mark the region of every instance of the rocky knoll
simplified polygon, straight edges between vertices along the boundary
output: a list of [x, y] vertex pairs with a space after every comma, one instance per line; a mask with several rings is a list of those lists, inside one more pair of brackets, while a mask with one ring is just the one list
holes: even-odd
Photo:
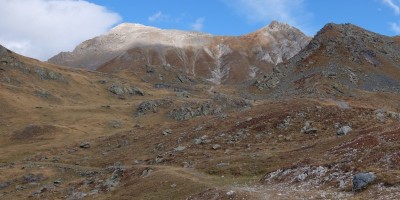
[[320, 96], [354, 95], [354, 92], [359, 90], [379, 92], [400, 92], [400, 80], [399, 65], [400, 57], [398, 53], [400, 50], [400, 44], [397, 37], [390, 37], [377, 34], [366, 30], [351, 24], [335, 24], [331, 23], [322, 28], [309, 44], [300, 52], [286, 63], [278, 66], [273, 71], [257, 81], [254, 85], [258, 90], [272, 92], [273, 96], [279, 96], [283, 94], [296, 94]]

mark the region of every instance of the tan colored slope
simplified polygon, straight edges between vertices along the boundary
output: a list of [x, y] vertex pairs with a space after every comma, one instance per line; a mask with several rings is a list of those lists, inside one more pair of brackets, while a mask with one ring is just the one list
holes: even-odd
[[[180, 121], [173, 120], [168, 113], [175, 107], [190, 103], [197, 105], [202, 102], [211, 101], [221, 92], [231, 95], [239, 95], [238, 90], [223, 85], [213, 86], [180, 72], [177, 68], [161, 66], [145, 66], [139, 70], [124, 70], [112, 75], [82, 70], [73, 70], [39, 62], [10, 53], [4, 54], [0, 47], [0, 106], [5, 106], [0, 115], [0, 199], [7, 199], [214, 199], [310, 199], [315, 198], [368, 199], [375, 196], [384, 199], [397, 199], [400, 195], [398, 150], [400, 137], [397, 137], [399, 118], [399, 95], [392, 93], [380, 93], [366, 92], [359, 96], [330, 98], [288, 98], [284, 100], [263, 99], [240, 105], [236, 109], [222, 110], [217, 114], [203, 115]], [[359, 193], [351, 193], [352, 173], [374, 171], [379, 178], [367, 188]], [[112, 83], [130, 84], [144, 89], [144, 96], [118, 96], [107, 91]], [[139, 115], [136, 109], [140, 102], [156, 99], [170, 99], [172, 103]], [[161, 78], [170, 85], [188, 88], [189, 97], [178, 97], [181, 88], [166, 88], [156, 89], [152, 84]], [[328, 169], [324, 175], [313, 174], [300, 181], [301, 174], [308, 173], [307, 168]], [[317, 129], [317, 133], [305, 134], [300, 131], [308, 120]], [[337, 136], [338, 126], [350, 125], [354, 130], [345, 136]], [[279, 174], [276, 179], [266, 179], [271, 172], [289, 169], [288, 173]], [[386, 109], [381, 120], [375, 111], [381, 108]], [[223, 104], [235, 103], [235, 99], [227, 99]], [[80, 147], [81, 142], [88, 142], [89, 146]], [[44, 90], [50, 93], [35, 93], [36, 90]], [[340, 187], [340, 180], [344, 180], [344, 187]], [[205, 111], [207, 106], [200, 106]]]
[[[0, 157], [6, 160], [19, 158], [32, 151], [39, 151], [46, 148], [63, 144], [79, 143], [83, 138], [93, 138], [114, 133], [111, 123], [115, 121], [120, 121], [128, 127], [135, 122], [131, 117], [132, 113], [132, 105], [138, 104], [147, 97], [135, 96], [128, 96], [129, 102], [122, 100], [107, 90], [112, 84], [128, 84], [142, 89], [146, 94], [154, 96], [151, 86], [131, 78], [131, 79], [118, 78], [105, 74], [76, 69], [75, 70], [41, 62], [9, 52], [1, 56], [0, 73], [0, 105], [2, 109], [0, 113], [1, 125], [0, 135], [3, 152]], [[12, 139], [16, 132], [27, 129], [29, 134], [29, 126], [36, 127], [43, 127], [50, 126], [55, 128], [48, 131], [45, 130], [36, 137], [28, 135]]]

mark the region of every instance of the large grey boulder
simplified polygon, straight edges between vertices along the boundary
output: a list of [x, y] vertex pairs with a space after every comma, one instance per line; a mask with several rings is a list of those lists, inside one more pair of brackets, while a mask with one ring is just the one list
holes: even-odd
[[342, 127], [338, 130], [336, 134], [340, 136], [342, 135], [346, 135], [353, 130], [352, 129], [350, 126], [344, 126]]
[[369, 172], [367, 173], [359, 173], [354, 176], [352, 181], [353, 183], [353, 191], [356, 192], [361, 190], [365, 188], [371, 183], [375, 180], [376, 176], [373, 173]]

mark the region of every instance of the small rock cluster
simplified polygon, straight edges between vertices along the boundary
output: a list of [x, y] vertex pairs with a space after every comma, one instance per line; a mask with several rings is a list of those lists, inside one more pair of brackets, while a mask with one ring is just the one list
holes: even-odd
[[391, 119], [400, 121], [400, 113], [395, 112], [391, 111], [388, 111], [384, 109], [378, 109], [374, 111], [375, 117], [379, 122], [384, 122], [387, 121], [385, 120], [389, 118]]
[[159, 100], [154, 100], [144, 101], [138, 105], [138, 106], [136, 109], [136, 114], [138, 115], [142, 115], [150, 113], [156, 113], [160, 107], [168, 107], [172, 104], [172, 100], [168, 99], [157, 99]]
[[194, 139], [193, 143], [197, 145], [206, 144], [210, 143], [211, 141], [208, 137], [207, 135], [203, 135], [202, 137]]
[[208, 102], [200, 103], [186, 103], [185, 105], [178, 107], [174, 108], [169, 112], [169, 116], [173, 119], [180, 121], [185, 120], [191, 119], [195, 117], [201, 116], [205, 116], [213, 114], [215, 111], [211, 102], [207, 101]]
[[108, 89], [110, 92], [114, 94], [119, 96], [130, 95], [135, 95], [144, 96], [144, 92], [140, 89], [136, 87], [130, 86], [124, 86], [117, 84], [112, 84]]
[[292, 119], [291, 116], [287, 116], [282, 122], [277, 125], [277, 128], [281, 130], [286, 130], [291, 124]]

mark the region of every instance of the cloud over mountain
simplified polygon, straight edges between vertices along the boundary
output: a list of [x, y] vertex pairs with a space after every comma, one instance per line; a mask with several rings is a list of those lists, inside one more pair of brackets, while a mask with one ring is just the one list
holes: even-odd
[[64, 0], [31, 0], [27, 1], [21, 0], [12, 0], [14, 1], [0, 0], [0, 7], [0, 24], [0, 43], [4, 45], [8, 48], [24, 55], [44, 60], [61, 51], [71, 50], [78, 44], [84, 40], [106, 32], [112, 26], [122, 20], [118, 14], [108, 10], [104, 7], [86, 1]]

